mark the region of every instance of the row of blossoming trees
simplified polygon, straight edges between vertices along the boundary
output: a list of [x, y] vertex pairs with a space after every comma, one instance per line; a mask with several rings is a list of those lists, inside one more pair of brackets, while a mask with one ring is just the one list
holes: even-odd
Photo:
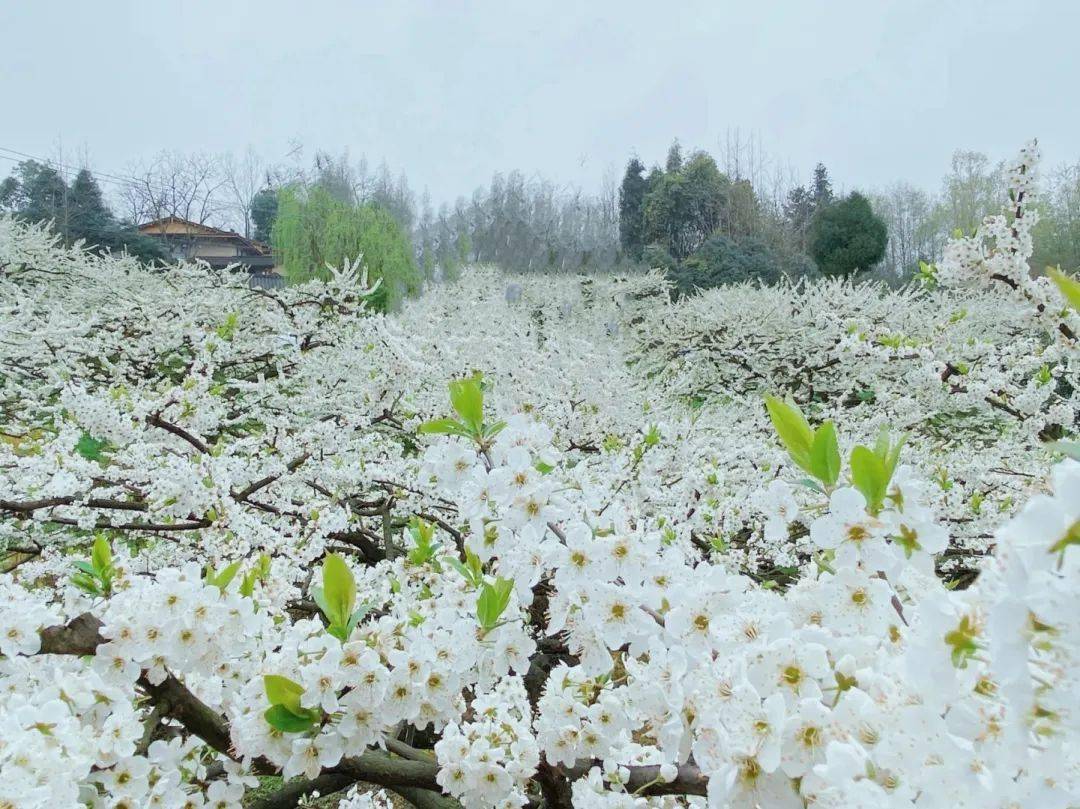
[[342, 807], [385, 806], [388, 798], [355, 789], [363, 781], [423, 806], [1072, 807], [1080, 790], [1080, 617], [1080, 464], [1074, 459], [1080, 380], [1076, 281], [1028, 277], [1036, 153], [1026, 149], [1011, 174], [1008, 208], [926, 273], [937, 288], [896, 292], [838, 282], [779, 288], [734, 287], [671, 306], [659, 276], [517, 283], [509, 296], [495, 272], [477, 269], [390, 317], [367, 312], [367, 279], [349, 264], [318, 282], [278, 291], [248, 289], [202, 266], [160, 276], [127, 259], [58, 248], [44, 230], [0, 219], [0, 589], [0, 806], [235, 807], [260, 776], [285, 776], [253, 806], [291, 807], [308, 794], [340, 792]]

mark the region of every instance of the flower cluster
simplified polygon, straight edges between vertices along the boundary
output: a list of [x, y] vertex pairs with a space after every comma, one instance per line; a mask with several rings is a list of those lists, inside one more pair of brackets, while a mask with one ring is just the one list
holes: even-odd
[[539, 747], [532, 731], [532, 712], [522, 678], [504, 678], [487, 693], [478, 694], [471, 707], [473, 718], [459, 725], [455, 723], [448, 726], [434, 749], [442, 765], [437, 781], [443, 789], [469, 807], [496, 806], [517, 807], [528, 802], [527, 787], [539, 764]]

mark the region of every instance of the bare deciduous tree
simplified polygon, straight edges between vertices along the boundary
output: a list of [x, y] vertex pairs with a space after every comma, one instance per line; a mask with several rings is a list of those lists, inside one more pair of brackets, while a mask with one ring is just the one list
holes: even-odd
[[224, 155], [221, 162], [222, 175], [225, 181], [230, 217], [236, 229], [247, 238], [252, 238], [252, 227], [251, 210], [252, 200], [259, 191], [272, 185], [273, 171], [253, 149], [250, 145], [241, 158], [236, 158], [231, 152]]
[[126, 214], [136, 223], [173, 216], [201, 224], [216, 226], [224, 223], [228, 210], [227, 179], [223, 170], [221, 159], [208, 155], [162, 151], [147, 164], [137, 164], [128, 173], [130, 180], [117, 190]]

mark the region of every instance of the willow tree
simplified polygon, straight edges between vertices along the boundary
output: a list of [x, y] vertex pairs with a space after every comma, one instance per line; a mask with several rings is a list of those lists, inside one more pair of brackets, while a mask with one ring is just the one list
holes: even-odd
[[279, 192], [278, 214], [272, 229], [271, 241], [288, 279], [294, 283], [327, 276], [327, 265], [338, 267], [360, 255], [372, 281], [382, 278], [382, 283], [371, 304], [380, 309], [394, 309], [404, 297], [416, 294], [420, 289], [421, 275], [415, 263], [409, 238], [389, 212], [375, 203], [354, 204], [336, 199], [324, 188], [317, 186], [309, 189], [287, 188]]

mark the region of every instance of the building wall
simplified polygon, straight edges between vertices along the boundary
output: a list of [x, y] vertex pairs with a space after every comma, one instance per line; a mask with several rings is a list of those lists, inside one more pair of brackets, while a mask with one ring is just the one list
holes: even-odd
[[228, 257], [240, 255], [236, 244], [224, 239], [195, 239], [193, 249], [191, 253], [193, 257]]

